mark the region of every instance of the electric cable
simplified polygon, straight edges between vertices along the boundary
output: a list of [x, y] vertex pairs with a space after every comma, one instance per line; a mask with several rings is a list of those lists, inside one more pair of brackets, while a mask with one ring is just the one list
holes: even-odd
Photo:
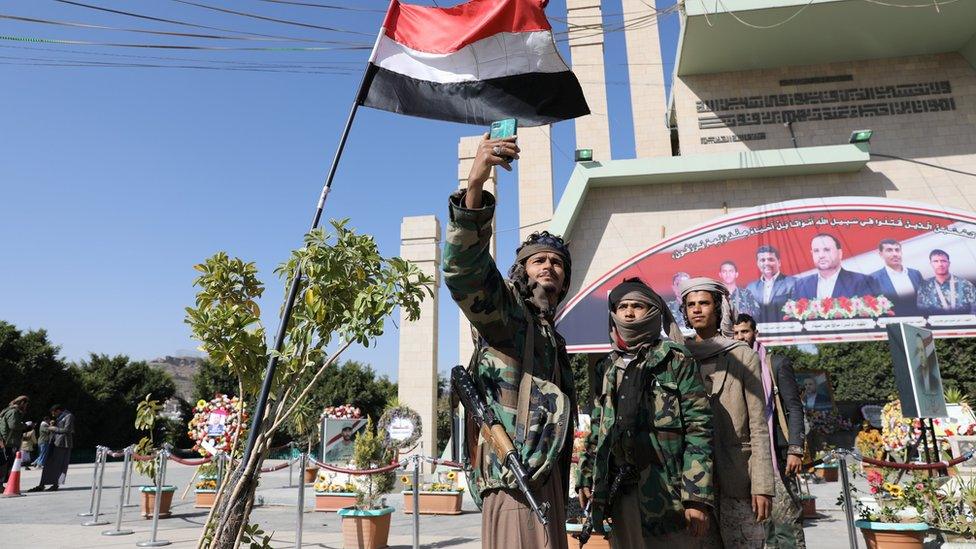
[[387, 10], [366, 8], [359, 8], [311, 2], [304, 2], [292, 0], [258, 0], [260, 1], [270, 3], [292, 5], [324, 9], [361, 12], [382, 13], [386, 13]]
[[887, 7], [904, 8], [935, 8], [938, 12], [940, 6], [954, 3], [960, 0], [932, 0], [925, 4], [898, 4], [880, 1], [881, 0], [863, 0], [866, 2]]
[[313, 39], [256, 33], [203, 25], [131, 12], [119, 10], [91, 4], [84, 3], [73, 0], [53, 0], [56, 2], [108, 13], [146, 20], [171, 24], [181, 26], [245, 35], [296, 41], [297, 42], [306, 42], [315, 43], [320, 41]]
[[771, 25], [757, 25], [744, 20], [726, 6], [723, 0], [717, 0], [723, 9], [738, 22], [750, 28], [762, 30], [766, 30], [775, 28], [784, 25], [799, 15], [811, 5], [813, 4], [814, 0], [809, 0], [808, 3], [799, 8], [796, 12], [784, 20]]
[[251, 13], [238, 11], [211, 5], [195, 2], [188, 0], [171, 0], [171, 1], [200, 8], [239, 16], [249, 18], [314, 29], [335, 32], [367, 36], [374, 36], [374, 34], [331, 27], [322, 26], [283, 19], [279, 19]]
[[0, 35], [0, 40], [34, 43], [43, 43], [69, 45], [78, 45], [133, 48], [191, 50], [220, 51], [342, 51], [371, 50], [371, 46], [343, 46], [321, 47], [291, 47], [287, 46], [277, 47], [239, 47], [160, 44], [117, 43], [109, 42], [101, 42], [74, 40], [53, 39], [4, 35]]

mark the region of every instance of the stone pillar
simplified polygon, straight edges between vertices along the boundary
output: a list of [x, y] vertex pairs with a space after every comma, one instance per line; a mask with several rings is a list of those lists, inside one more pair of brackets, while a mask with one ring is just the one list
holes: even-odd
[[642, 158], [656, 156], [671, 156], [671, 140], [666, 118], [666, 97], [663, 65], [657, 24], [640, 24], [640, 20], [644, 20], [648, 17], [655, 17], [656, 0], [621, 0], [624, 23], [624, 34], [626, 45], [635, 138], [636, 158]]
[[531, 233], [547, 229], [553, 214], [553, 184], [551, 126], [524, 127], [518, 130], [518, 141], [521, 151], [518, 163], [519, 223], [519, 242], [523, 241]]
[[574, 119], [577, 148], [592, 149], [594, 161], [604, 161], [612, 159], [611, 152], [604, 56], [604, 40], [602, 26], [601, 0], [567, 0], [567, 18], [570, 28], [568, 36], [573, 70], [580, 82], [590, 110], [592, 114]]
[[401, 311], [400, 320], [398, 386], [398, 398], [400, 403], [413, 409], [420, 415], [423, 425], [422, 443], [424, 455], [435, 455], [437, 448], [436, 427], [437, 423], [438, 345], [438, 290], [440, 283], [440, 265], [441, 249], [440, 226], [436, 216], [424, 216], [404, 217], [401, 226], [401, 241], [400, 256], [417, 266], [424, 273], [433, 277], [433, 297], [426, 295], [421, 306], [421, 316], [412, 322]]
[[[459, 188], [466, 188], [468, 176], [479, 144], [484, 136], [479, 136], [464, 137], [459, 140], [458, 151], [458, 172]], [[470, 323], [463, 314], [459, 314], [459, 351], [458, 364], [467, 364], [474, 349]], [[497, 197], [497, 175], [494, 168], [484, 186], [484, 190], [488, 191]], [[490, 253], [492, 257], [497, 257], [496, 250], [496, 238], [492, 237], [490, 245]], [[493, 219], [493, 231], [496, 229]]]

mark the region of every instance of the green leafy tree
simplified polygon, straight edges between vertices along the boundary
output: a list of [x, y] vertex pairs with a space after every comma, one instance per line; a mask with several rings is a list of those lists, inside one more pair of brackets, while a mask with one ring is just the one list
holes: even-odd
[[[366, 428], [355, 440], [353, 460], [358, 469], [369, 469], [381, 467], [390, 464], [394, 458], [394, 451], [386, 447], [383, 443], [383, 436], [376, 432], [372, 418], [368, 418]], [[366, 475], [357, 479], [356, 484], [357, 507], [362, 510], [370, 510], [380, 508], [379, 501], [382, 496], [390, 492], [395, 484], [395, 476], [393, 472], [389, 472], [373, 475]]]
[[202, 362], [192, 378], [193, 392], [193, 400], [210, 400], [218, 393], [233, 396], [240, 396], [240, 384], [236, 375], [226, 367], [223, 367], [208, 359]]
[[[300, 271], [299, 297], [285, 330], [285, 344], [277, 356], [279, 363], [272, 385], [272, 395], [250, 460], [238, 465], [230, 482], [221, 486], [198, 546], [231, 549], [242, 537], [250, 515], [260, 464], [267, 454], [275, 434], [283, 429], [309, 398], [319, 381], [325, 379], [343, 352], [352, 344], [367, 345], [384, 332], [385, 320], [397, 307], [411, 320], [419, 317], [421, 303], [434, 281], [404, 259], [382, 257], [373, 238], [348, 229], [345, 221], [333, 221], [330, 233], [320, 228], [307, 234], [303, 247], [293, 252], [288, 260], [275, 271], [288, 282]], [[186, 308], [188, 325], [210, 359], [238, 376], [244, 394], [256, 394], [269, 354], [256, 300], [264, 291], [254, 265], [220, 252], [194, 268], [201, 273], [194, 283], [198, 290], [195, 306]]]
[[0, 406], [4, 406], [19, 395], [28, 395], [31, 399], [27, 417], [37, 419], [44, 417], [52, 404], [60, 403], [77, 412], [87, 400], [82, 392], [78, 391], [77, 372], [57, 356], [61, 349], [51, 343], [45, 330], [20, 331], [12, 324], [0, 320]]

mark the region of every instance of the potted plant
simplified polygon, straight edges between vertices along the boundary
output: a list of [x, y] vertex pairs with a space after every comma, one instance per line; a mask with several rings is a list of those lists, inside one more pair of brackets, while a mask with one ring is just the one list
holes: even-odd
[[216, 465], [212, 463], [208, 463], [199, 467], [198, 472], [198, 480], [194, 487], [195, 499], [194, 508], [211, 508], [214, 502], [217, 490], [218, 474]]
[[[382, 496], [392, 490], [395, 482], [395, 475], [391, 472], [372, 475], [364, 475], [357, 478], [356, 485], [357, 502], [355, 506], [338, 510], [338, 515], [342, 518], [343, 546], [347, 549], [379, 549], [387, 546], [392, 512], [395, 510], [388, 506]], [[364, 432], [357, 437], [354, 448], [354, 462], [357, 468], [362, 469], [376, 468], [393, 462], [395, 453], [383, 445], [383, 437], [375, 432], [370, 417]]]
[[854, 523], [861, 531], [868, 549], [922, 549], [925, 535], [930, 527], [924, 520], [927, 505], [933, 501], [935, 491], [933, 482], [910, 482], [905, 486], [885, 481], [882, 475], [873, 472], [868, 479], [869, 490], [874, 497], [874, 502], [866, 502], [857, 497], [858, 490], [851, 486], [851, 500], [860, 518]]
[[976, 549], [976, 520], [973, 515], [976, 510], [976, 479], [956, 479], [949, 481], [945, 479], [934, 478], [925, 480], [920, 483], [933, 488], [922, 492], [918, 508], [924, 514], [926, 522], [943, 538], [942, 549]]
[[801, 474], [800, 479], [802, 480], [800, 492], [799, 496], [801, 508], [801, 518], [806, 519], [816, 518], [819, 516], [816, 505], [817, 497], [811, 494], [809, 488], [810, 474]]
[[[447, 515], [460, 515], [464, 488], [457, 486], [457, 473], [453, 471], [439, 473], [440, 481], [421, 485], [419, 491], [419, 501], [418, 510], [420, 514]], [[402, 493], [404, 497], [404, 513], [413, 514], [413, 493], [411, 477], [405, 474], [401, 480], [405, 487]]]
[[149, 477], [152, 481], [152, 485], [144, 485], [140, 487], [142, 515], [146, 518], [152, 518], [155, 507], [155, 499], [159, 494], [160, 500], [160, 507], [159, 518], [166, 518], [170, 516], [172, 500], [176, 487], [172, 485], [165, 485], [161, 487], [161, 492], [157, 494], [157, 461], [155, 457], [156, 448], [155, 441], [155, 429], [157, 417], [163, 406], [157, 401], [150, 399], [151, 395], [147, 395], [137, 406], [135, 425], [136, 429], [147, 432], [147, 436], [142, 437], [136, 446], [135, 453], [143, 455], [153, 455], [154, 459], [146, 461], [136, 461], [135, 466], [137, 471], [141, 474]]
[[347, 476], [346, 482], [337, 482], [335, 479], [336, 474], [326, 474], [319, 472], [318, 479], [314, 485], [315, 495], [315, 511], [324, 512], [335, 512], [344, 508], [355, 506], [357, 501], [356, 489], [355, 486]]

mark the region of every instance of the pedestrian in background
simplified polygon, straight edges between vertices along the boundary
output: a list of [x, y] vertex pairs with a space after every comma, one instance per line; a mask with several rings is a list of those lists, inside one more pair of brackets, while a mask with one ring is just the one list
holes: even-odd
[[22, 395], [12, 400], [7, 407], [0, 414], [0, 490], [2, 490], [7, 480], [17, 453], [20, 449], [24, 432], [32, 427], [32, 423], [24, 420], [29, 403], [29, 397]]
[[53, 423], [52, 419], [49, 417], [41, 421], [39, 428], [38, 447], [39, 445], [39, 454], [34, 463], [34, 466], [43, 467], [50, 450], [50, 443], [52, 435], [50, 428]]
[[75, 420], [73, 414], [60, 405], [54, 405], [51, 409], [51, 415], [57, 418], [55, 425], [49, 427], [50, 432], [53, 433], [53, 442], [50, 454], [47, 458], [39, 484], [27, 492], [38, 492], [44, 490], [45, 486], [50, 485], [49, 491], [57, 491], [60, 485], [64, 483], [73, 445], [73, 437], [75, 429]]
[[37, 443], [37, 437], [33, 427], [32, 427], [25, 431], [22, 438], [22, 442], [20, 447], [23, 467], [25, 470], [29, 470], [32, 458], [35, 454]]

